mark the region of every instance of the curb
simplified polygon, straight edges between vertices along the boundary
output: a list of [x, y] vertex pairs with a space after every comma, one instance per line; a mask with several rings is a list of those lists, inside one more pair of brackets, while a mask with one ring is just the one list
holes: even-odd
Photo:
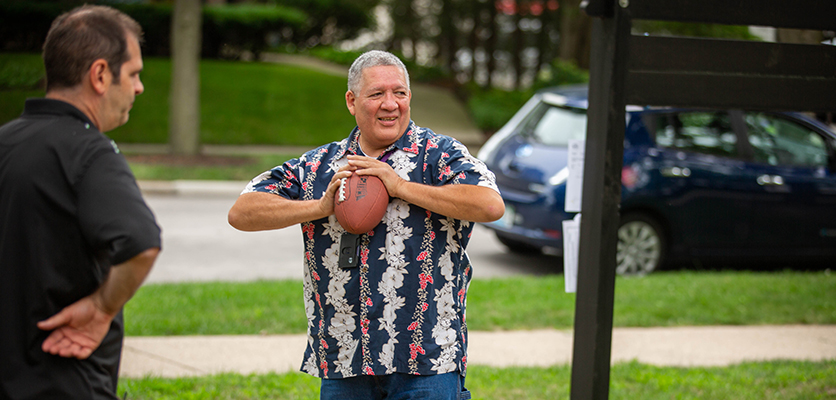
[[150, 180], [136, 181], [141, 191], [145, 195], [195, 196], [233, 196], [237, 197], [244, 189], [249, 181], [223, 181], [201, 180], [150, 181]]

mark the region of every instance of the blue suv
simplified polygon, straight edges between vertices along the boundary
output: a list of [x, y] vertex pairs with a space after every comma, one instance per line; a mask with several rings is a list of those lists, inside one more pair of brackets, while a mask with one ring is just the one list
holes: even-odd
[[[802, 114], [737, 110], [646, 108], [629, 106], [627, 112], [622, 175], [621, 219], [618, 234], [617, 270], [618, 274], [647, 274], [666, 263], [696, 259], [761, 260], [836, 259], [836, 136], [827, 126]], [[535, 94], [480, 150], [478, 155], [495, 174], [507, 208], [501, 220], [486, 225], [511, 252], [563, 251], [561, 222], [575, 216], [564, 211], [569, 139], [584, 139], [586, 132], [587, 86], [549, 88]]]

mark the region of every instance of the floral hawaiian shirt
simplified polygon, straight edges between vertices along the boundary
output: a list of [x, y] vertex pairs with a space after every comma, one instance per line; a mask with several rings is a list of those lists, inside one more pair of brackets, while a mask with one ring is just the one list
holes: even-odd
[[[381, 223], [371, 231], [360, 236], [360, 257], [357, 268], [341, 268], [338, 264], [341, 235], [345, 232], [334, 216], [301, 224], [304, 242], [304, 297], [308, 326], [308, 342], [301, 370], [314, 376], [332, 378], [399, 373], [430, 375], [458, 371], [465, 374], [467, 333], [465, 318], [466, 294], [472, 273], [470, 262], [465, 252], [473, 227], [473, 222], [452, 219], [426, 210], [393, 197]], [[494, 175], [458, 141], [417, 126], [411, 121], [405, 134], [384, 153], [391, 153], [386, 161], [405, 180], [436, 186], [451, 184], [471, 184], [497, 189]], [[358, 143], [359, 131], [356, 127], [347, 138], [312, 150], [253, 179], [243, 192], [269, 192], [290, 199], [315, 200], [323, 195], [334, 173], [347, 163], [347, 154], [363, 155]]]

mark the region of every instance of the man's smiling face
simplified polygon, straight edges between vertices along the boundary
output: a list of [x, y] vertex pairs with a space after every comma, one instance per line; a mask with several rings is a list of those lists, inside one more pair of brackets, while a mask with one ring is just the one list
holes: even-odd
[[346, 94], [346, 103], [351, 114], [355, 116], [356, 121], [361, 133], [360, 140], [361, 147], [366, 155], [376, 156], [392, 143], [399, 139], [409, 125], [411, 93], [407, 87], [406, 79], [402, 70], [396, 66], [377, 66], [364, 69], [357, 94], [349, 90]]

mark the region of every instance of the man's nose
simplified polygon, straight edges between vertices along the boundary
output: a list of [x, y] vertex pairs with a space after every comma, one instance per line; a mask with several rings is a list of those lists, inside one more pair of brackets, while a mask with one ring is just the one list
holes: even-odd
[[393, 110], [398, 108], [397, 100], [393, 93], [387, 93], [384, 97], [382, 105], [382, 107], [388, 110]]
[[135, 94], [138, 95], [144, 92], [144, 86], [140, 79], [138, 77], [135, 86]]

